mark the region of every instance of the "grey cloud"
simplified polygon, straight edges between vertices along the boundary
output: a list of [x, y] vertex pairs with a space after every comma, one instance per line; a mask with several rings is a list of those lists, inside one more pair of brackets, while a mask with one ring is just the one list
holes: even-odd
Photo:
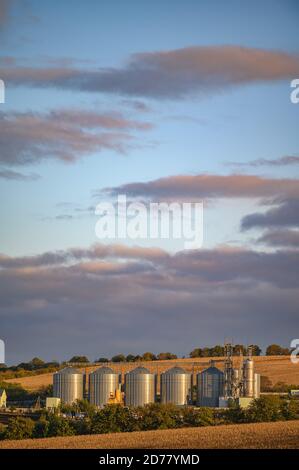
[[105, 149], [123, 152], [137, 144], [138, 140], [133, 131], [143, 131], [152, 128], [149, 123], [128, 119], [119, 113], [100, 113], [75, 109], [63, 110], [46, 113], [21, 112], [0, 113], [0, 144], [1, 148], [0, 159], [1, 163], [12, 166], [34, 163], [44, 159], [54, 159], [66, 162], [72, 162], [93, 152], [99, 152]]
[[270, 166], [275, 167], [288, 166], [299, 165], [299, 156], [286, 155], [276, 159], [265, 159], [263, 158], [254, 160], [247, 162], [228, 162], [228, 165], [238, 167], [251, 167]]
[[299, 226], [299, 198], [297, 199], [287, 199], [282, 202], [278, 207], [273, 208], [269, 210], [264, 213], [256, 213], [250, 214], [244, 217], [241, 222], [241, 229], [246, 230], [258, 227], [258, 228], [277, 227], [294, 227]]
[[[176, 200], [210, 198], [274, 198], [299, 197], [299, 188], [298, 179], [284, 178], [266, 178], [253, 175], [236, 174], [226, 175], [198, 174], [200, 175], [181, 175], [165, 177], [147, 182], [137, 182], [125, 184], [117, 187], [107, 188], [104, 191], [110, 195], [125, 194], [128, 196], [146, 198], [153, 200]], [[98, 194], [102, 194], [101, 190]]]
[[294, 78], [299, 72], [299, 57], [280, 51], [274, 51], [236, 46], [194, 46], [180, 49], [136, 54], [130, 57], [128, 62], [123, 68], [104, 68], [89, 70], [76, 69], [69, 67], [43, 68], [21, 67], [10, 67], [0, 70], [0, 76], [10, 84], [47, 87], [95, 92], [104, 92], [161, 99], [166, 98], [171, 99], [184, 98], [191, 95], [202, 95], [236, 86], [259, 82], [264, 82]]
[[263, 244], [268, 245], [274, 247], [282, 247], [299, 248], [299, 230], [269, 230], [260, 237], [258, 238], [257, 242]]
[[1, 335], [6, 340], [8, 360], [18, 357], [18, 362], [36, 354], [49, 358], [65, 359], [76, 353], [88, 354], [93, 359], [98, 356], [112, 355], [119, 351], [136, 353], [147, 349], [157, 352], [166, 348], [186, 355], [194, 345], [221, 342], [226, 335], [264, 345], [270, 342], [285, 342], [291, 338], [298, 322], [298, 305], [299, 251], [282, 251], [275, 253], [267, 253], [226, 249], [186, 252], [170, 255], [162, 250], [137, 247], [95, 245], [89, 248], [77, 248], [55, 253], [47, 253], [31, 257], [2, 259], [0, 274], [1, 322]]
[[26, 174], [22, 174], [22, 173], [6, 169], [0, 169], [0, 178], [8, 180], [25, 181], [33, 181], [39, 179], [40, 177], [38, 174], [34, 173]]

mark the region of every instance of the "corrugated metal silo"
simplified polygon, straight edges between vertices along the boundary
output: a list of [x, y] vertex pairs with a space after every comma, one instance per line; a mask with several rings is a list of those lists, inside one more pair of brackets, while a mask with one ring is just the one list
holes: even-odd
[[204, 407], [219, 407], [219, 397], [223, 396], [224, 388], [224, 373], [217, 368], [212, 366], [197, 375], [197, 405]]
[[156, 378], [155, 374], [151, 374], [147, 368], [141, 367], [137, 367], [137, 368], [125, 374], [125, 402], [126, 406], [143, 406], [146, 404], [155, 402], [156, 382]]
[[192, 378], [190, 373], [188, 373], [183, 369], [179, 367], [174, 367], [161, 374], [161, 403], [172, 403], [176, 405], [185, 405], [190, 403], [192, 399]]
[[120, 381], [119, 374], [115, 373], [111, 368], [107, 367], [102, 367], [89, 374], [89, 399], [90, 403], [96, 406], [101, 407], [105, 405], [108, 401], [111, 395], [115, 395], [115, 393], [119, 388]]
[[71, 367], [67, 367], [53, 374], [53, 396], [61, 399], [61, 402], [67, 404], [71, 404], [78, 400], [82, 400], [84, 397], [85, 374], [78, 370]]

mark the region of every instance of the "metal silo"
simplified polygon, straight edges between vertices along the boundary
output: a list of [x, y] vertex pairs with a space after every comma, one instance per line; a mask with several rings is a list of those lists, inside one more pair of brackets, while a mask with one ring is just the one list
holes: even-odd
[[244, 396], [247, 397], [254, 397], [254, 364], [251, 358], [248, 358], [244, 363], [243, 369], [244, 381]]
[[156, 381], [156, 376], [150, 373], [149, 370], [143, 367], [139, 367], [125, 374], [125, 402], [126, 406], [143, 406], [148, 403], [152, 403], [155, 401]]
[[93, 372], [89, 376], [89, 399], [90, 403], [96, 406], [102, 407], [109, 402], [108, 401], [111, 395], [115, 396], [116, 392], [119, 388], [120, 382], [119, 374], [115, 373], [111, 368], [107, 367], [102, 367]]
[[161, 403], [172, 403], [176, 405], [185, 405], [190, 403], [192, 399], [192, 381], [191, 374], [186, 372], [185, 370], [179, 367], [174, 367], [161, 374]]
[[224, 376], [223, 372], [216, 367], [212, 366], [197, 375], [197, 405], [204, 407], [219, 407], [219, 397], [223, 396], [224, 390]]
[[61, 399], [62, 403], [70, 404], [74, 403], [78, 399], [82, 400], [84, 397], [85, 375], [80, 371], [71, 367], [67, 367], [53, 374], [53, 396]]
[[260, 374], [255, 373], [254, 376], [254, 398], [260, 398]]

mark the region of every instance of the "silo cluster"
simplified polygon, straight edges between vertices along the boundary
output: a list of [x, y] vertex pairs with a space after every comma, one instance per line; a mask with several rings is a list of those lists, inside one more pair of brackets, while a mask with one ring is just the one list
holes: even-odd
[[[213, 361], [210, 367], [197, 374], [196, 380], [197, 384], [197, 390], [196, 405], [203, 407], [212, 407], [227, 406], [230, 399], [234, 399], [247, 406], [251, 400], [260, 396], [260, 375], [254, 372], [254, 364], [252, 358], [248, 357], [243, 363], [239, 370], [232, 367], [232, 362], [226, 362], [224, 372], [215, 367]], [[121, 376], [109, 367], [102, 367], [90, 373], [88, 382], [89, 388], [88, 394], [89, 402], [96, 407], [102, 407], [108, 404], [119, 404], [123, 402], [121, 383]], [[152, 373], [146, 367], [138, 367], [125, 374], [124, 381], [124, 402], [126, 406], [143, 406], [157, 401], [157, 375]], [[192, 391], [193, 387], [192, 374], [187, 372], [182, 367], [174, 367], [161, 374], [160, 389], [160, 400], [163, 405], [169, 403], [179, 406], [185, 406], [193, 403]], [[71, 404], [78, 400], [82, 400], [85, 395], [85, 374], [72, 367], [67, 367], [53, 374], [53, 396], [59, 398], [63, 404]]]
[[179, 367], [174, 367], [161, 374], [161, 389], [160, 393], [161, 399], [161, 403], [171, 403], [179, 406], [186, 405], [192, 403], [192, 376], [183, 369]]

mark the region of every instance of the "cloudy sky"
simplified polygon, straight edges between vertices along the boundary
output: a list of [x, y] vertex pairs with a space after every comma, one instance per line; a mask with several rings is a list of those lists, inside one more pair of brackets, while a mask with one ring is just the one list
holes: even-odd
[[[85, 354], [92, 360], [122, 352], [131, 353], [171, 351], [186, 356], [195, 346], [209, 346], [231, 337], [235, 342], [256, 343], [264, 347], [272, 341], [287, 345], [299, 334], [299, 182], [299, 106], [290, 102], [291, 80], [299, 77], [298, 2], [294, 0], [226, 1], [166, 0], [162, 2], [94, 0], [0, 0], [0, 78], [5, 82], [5, 103], [0, 105], [0, 191], [1, 195], [0, 270], [0, 337], [6, 342], [7, 364], [21, 362], [37, 355], [46, 359], [66, 359], [75, 354]], [[117, 198], [117, 194], [126, 194], [128, 199], [142, 201], [204, 201], [204, 242], [201, 250], [185, 251], [182, 243], [172, 240], [97, 240], [95, 233], [96, 216], [94, 210], [97, 203]]]

